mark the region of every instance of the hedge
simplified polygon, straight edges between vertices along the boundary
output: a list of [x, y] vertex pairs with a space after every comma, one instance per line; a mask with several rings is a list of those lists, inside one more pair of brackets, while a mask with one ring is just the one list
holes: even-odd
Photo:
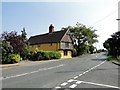
[[55, 51], [39, 51], [35, 52], [31, 52], [29, 56], [30, 58], [29, 59], [34, 61], [41, 60], [47, 60], [56, 59], [60, 59], [61, 58], [61, 54], [59, 52]]
[[[4, 60], [2, 60], [2, 64], [13, 64], [13, 63], [19, 63], [20, 62], [20, 55], [19, 54], [9, 54], [8, 56], [6, 56], [6, 58], [4, 58]], [[3, 59], [3, 58], [2, 59]]]

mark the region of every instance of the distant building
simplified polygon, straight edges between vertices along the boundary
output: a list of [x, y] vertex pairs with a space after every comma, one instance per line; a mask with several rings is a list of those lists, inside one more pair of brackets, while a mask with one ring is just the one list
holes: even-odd
[[69, 34], [69, 30], [54, 31], [54, 26], [51, 24], [49, 27], [49, 33], [41, 34], [42, 35], [31, 36], [28, 41], [29, 41], [31, 46], [31, 50], [35, 50], [37, 47], [39, 50], [52, 51], [59, 51], [61, 54], [61, 58], [70, 58], [72, 57], [73, 43], [71, 36]]

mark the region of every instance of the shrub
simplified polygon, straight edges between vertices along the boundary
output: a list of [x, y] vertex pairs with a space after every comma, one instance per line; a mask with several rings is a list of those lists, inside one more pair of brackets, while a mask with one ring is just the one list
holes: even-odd
[[107, 59], [109, 61], [116, 60], [116, 58], [112, 56], [108, 56]]
[[9, 55], [10, 64], [11, 63], [16, 63], [20, 62], [20, 55], [18, 54], [13, 54]]
[[54, 59], [60, 59], [61, 57], [61, 53], [59, 52], [55, 52]]
[[30, 59], [34, 61], [39, 60], [46, 60], [57, 59], [61, 58], [61, 54], [59, 52], [55, 51], [39, 51], [37, 52], [31, 52], [29, 58], [30, 56]]
[[75, 48], [72, 53], [72, 57], [76, 57], [77, 56], [77, 52]]

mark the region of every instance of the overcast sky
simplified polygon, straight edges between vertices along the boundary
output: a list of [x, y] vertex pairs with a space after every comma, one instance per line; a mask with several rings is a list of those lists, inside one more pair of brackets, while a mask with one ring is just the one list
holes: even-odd
[[92, 27], [98, 31], [96, 32], [100, 37], [98, 38], [99, 42], [97, 45], [97, 48], [103, 48], [102, 44], [106, 39], [110, 37], [110, 35], [117, 31], [118, 31], [118, 21], [115, 20], [118, 18], [118, 1], [120, 0], [72, 0], [34, 0], [34, 3], [33, 0], [17, 0], [17, 2], [14, 1], [16, 0], [3, 0], [1, 4], [0, 2], [1, 7], [0, 12], [2, 12], [1, 19], [2, 17], [2, 31], [7, 31], [9, 32], [14, 30], [18, 32], [20, 35], [20, 32], [24, 26], [26, 29], [28, 39], [31, 36], [46, 33], [48, 32], [48, 28], [50, 24], [52, 24], [56, 27], [55, 28], [56, 31], [61, 30], [62, 27], [66, 27], [70, 25], [73, 26], [78, 22], [83, 24], [87, 26], [88, 27]]

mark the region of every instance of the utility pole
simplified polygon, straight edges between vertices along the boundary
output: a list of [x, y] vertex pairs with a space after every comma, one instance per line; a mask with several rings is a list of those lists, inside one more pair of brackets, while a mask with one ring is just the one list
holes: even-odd
[[118, 19], [116, 19], [118, 22], [118, 31], [120, 31], [120, 0], [118, 3]]

